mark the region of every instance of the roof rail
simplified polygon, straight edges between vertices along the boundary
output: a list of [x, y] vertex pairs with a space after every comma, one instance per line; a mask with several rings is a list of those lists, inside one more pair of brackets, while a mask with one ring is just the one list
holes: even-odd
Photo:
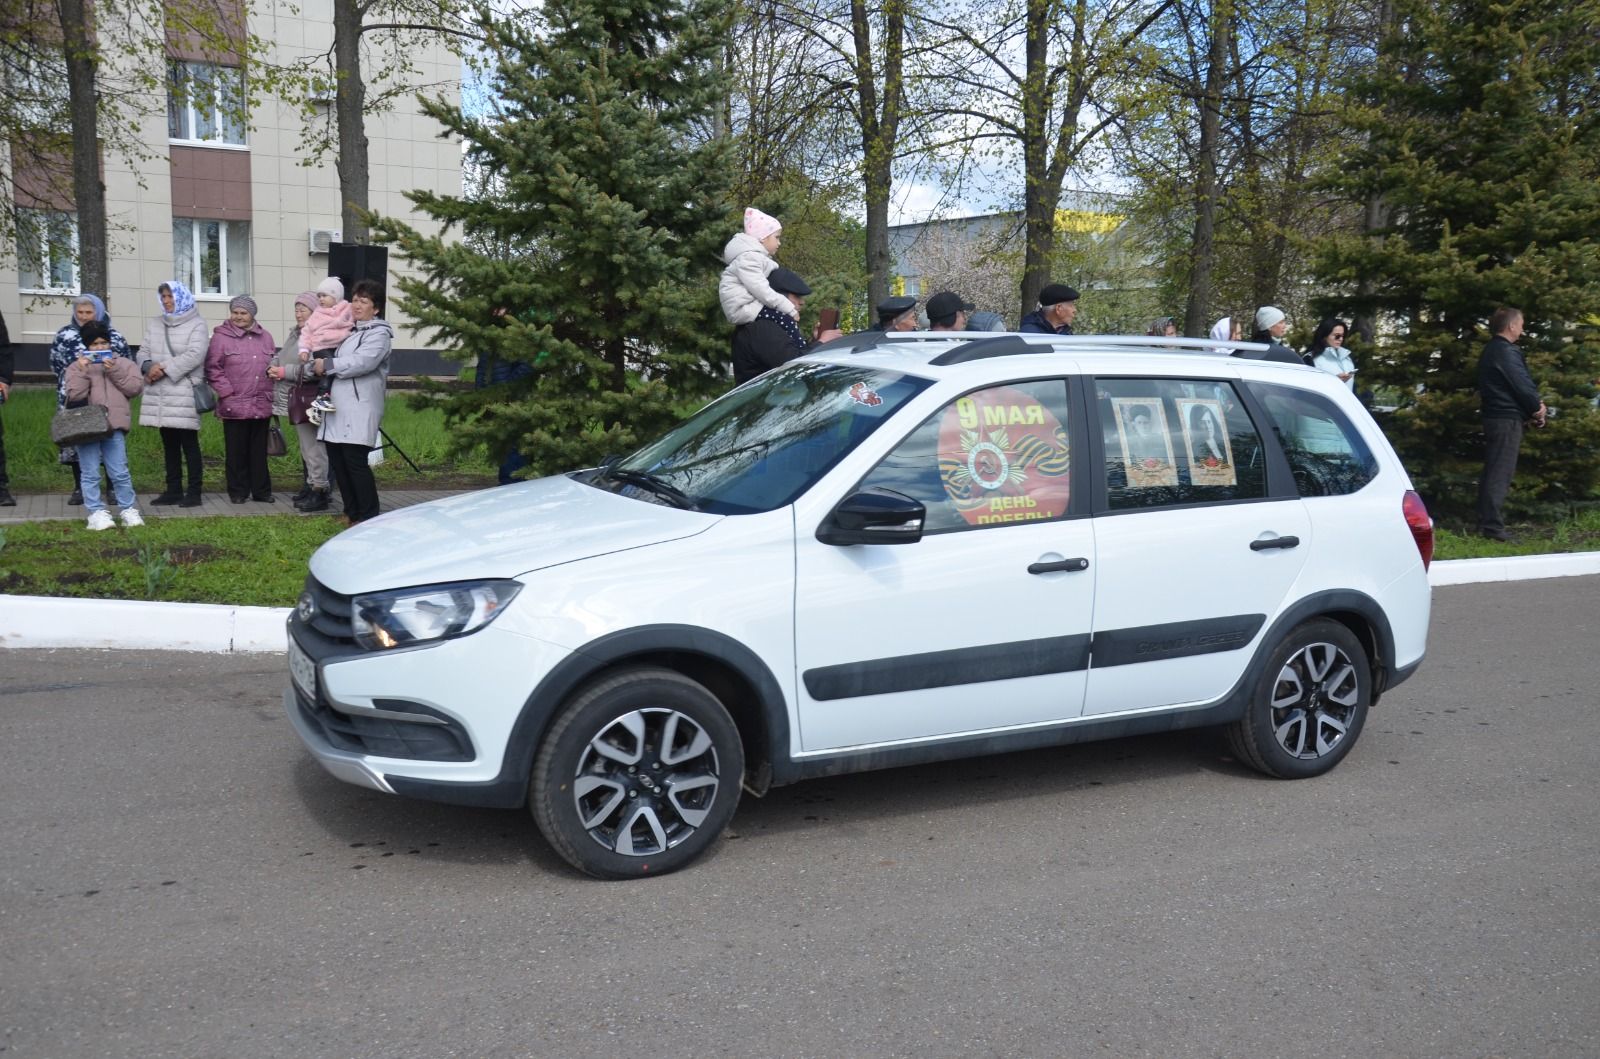
[[810, 348], [806, 353], [831, 352], [856, 352], [871, 346], [880, 345], [886, 340], [897, 342], [940, 341], [960, 340], [962, 333], [945, 331], [901, 332], [886, 332], [874, 330], [867, 330], [848, 334]]
[[1027, 334], [1014, 333], [976, 337], [972, 342], [934, 357], [930, 364], [943, 366], [996, 357], [1052, 351], [1081, 351], [1088, 352], [1121, 349], [1161, 350], [1182, 353], [1228, 356], [1237, 350], [1266, 350], [1266, 344], [1237, 341], [1159, 336], [1115, 336]]

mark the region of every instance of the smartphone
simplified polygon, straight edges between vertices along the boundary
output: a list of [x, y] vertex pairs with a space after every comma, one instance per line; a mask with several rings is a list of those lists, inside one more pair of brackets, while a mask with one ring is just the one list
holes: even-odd
[[838, 328], [840, 313], [837, 308], [824, 308], [819, 311], [818, 326], [821, 331], [833, 330]]

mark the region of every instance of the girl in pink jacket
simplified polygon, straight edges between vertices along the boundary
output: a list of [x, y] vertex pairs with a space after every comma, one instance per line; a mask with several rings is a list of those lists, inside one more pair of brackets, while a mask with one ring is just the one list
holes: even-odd
[[341, 281], [334, 277], [327, 277], [315, 288], [319, 304], [301, 328], [298, 344], [301, 362], [307, 361], [312, 353], [338, 347], [355, 327], [350, 303], [344, 299], [344, 291]]

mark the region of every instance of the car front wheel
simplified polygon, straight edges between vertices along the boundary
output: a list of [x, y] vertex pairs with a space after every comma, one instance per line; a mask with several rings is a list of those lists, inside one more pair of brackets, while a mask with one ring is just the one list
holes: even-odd
[[1328, 619], [1317, 619], [1296, 627], [1271, 653], [1244, 716], [1230, 728], [1231, 744], [1238, 758], [1264, 773], [1281, 778], [1309, 778], [1329, 771], [1350, 751], [1363, 726], [1371, 699], [1371, 666], [1363, 645], [1346, 626]]
[[575, 868], [600, 878], [626, 878], [667, 873], [689, 864], [714, 842], [733, 815], [739, 796], [744, 764], [738, 729], [721, 702], [700, 684], [666, 669], [636, 668], [618, 672], [581, 690], [558, 716], [537, 753], [530, 785], [530, 805], [538, 827], [555, 850]]

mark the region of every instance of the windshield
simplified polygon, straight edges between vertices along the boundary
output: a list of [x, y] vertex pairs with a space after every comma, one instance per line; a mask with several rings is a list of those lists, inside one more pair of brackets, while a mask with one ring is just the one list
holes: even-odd
[[599, 473], [591, 480], [597, 485], [615, 480], [617, 491], [660, 501], [662, 494], [680, 494], [696, 510], [726, 514], [766, 512], [790, 503], [931, 381], [894, 372], [827, 364], [797, 363], [757, 378], [697, 412], [667, 435]]

